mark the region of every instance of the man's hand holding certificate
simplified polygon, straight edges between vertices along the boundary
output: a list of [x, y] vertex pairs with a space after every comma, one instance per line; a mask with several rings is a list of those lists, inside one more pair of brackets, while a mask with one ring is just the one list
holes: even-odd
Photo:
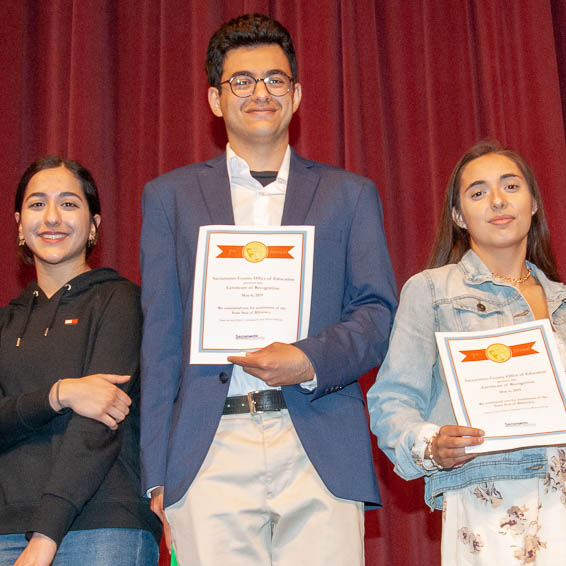
[[301, 383], [312, 380], [314, 376], [314, 369], [309, 359], [300, 349], [293, 345], [276, 342], [258, 351], [248, 353], [244, 356], [229, 356], [228, 361], [242, 366], [246, 372], [263, 380], [269, 385], [274, 387]]
[[566, 443], [566, 406], [564, 369], [550, 323], [547, 319], [483, 332], [436, 333], [436, 339], [455, 415], [459, 425], [480, 428], [486, 432], [483, 444], [467, 448], [467, 452], [486, 452], [541, 445], [553, 445]]
[[227, 355], [256, 350], [275, 342], [292, 343], [307, 336], [310, 312], [314, 242], [314, 226], [257, 227], [231, 226], [204, 226], [200, 228], [195, 271], [195, 285], [193, 303], [190, 364], [227, 364]]

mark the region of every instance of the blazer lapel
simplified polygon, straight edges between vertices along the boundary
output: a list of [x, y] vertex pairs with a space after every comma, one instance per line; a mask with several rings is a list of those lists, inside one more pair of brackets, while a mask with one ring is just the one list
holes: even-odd
[[[300, 225], [304, 224], [321, 177], [313, 168], [314, 163], [300, 157], [292, 150], [288, 182], [281, 225]], [[212, 224], [231, 225], [235, 224], [225, 154], [223, 154], [207, 162], [207, 168], [198, 175], [201, 192], [209, 212]]]
[[224, 152], [223, 154], [207, 162], [206, 167], [198, 176], [201, 192], [209, 212], [212, 224], [225, 225], [234, 225], [234, 219], [229, 180], [226, 163], [226, 156]]
[[313, 169], [314, 163], [300, 157], [292, 150], [287, 189], [285, 199], [282, 221], [282, 225], [303, 225], [311, 205], [320, 180], [320, 175]]

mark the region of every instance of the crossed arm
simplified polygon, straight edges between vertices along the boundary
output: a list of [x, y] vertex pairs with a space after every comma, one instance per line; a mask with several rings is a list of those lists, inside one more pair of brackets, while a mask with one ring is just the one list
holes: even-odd
[[[78, 511], [97, 490], [120, 451], [121, 435], [116, 429], [128, 414], [131, 401], [127, 392], [131, 386], [129, 373], [136, 371], [139, 347], [139, 333], [132, 329], [140, 325], [139, 305], [130, 305], [135, 319], [111, 315], [105, 324], [104, 311], [116, 308], [125, 301], [125, 297], [116, 297], [101, 306], [101, 329], [109, 324], [115, 326], [110, 333], [101, 332], [96, 338], [91, 359], [85, 361], [86, 377], [63, 379], [48, 389], [17, 396], [0, 396], [0, 451], [4, 451], [35, 432], [55, 418], [69, 419], [38, 509], [29, 526], [33, 534], [26, 548], [16, 562], [16, 566], [48, 566], [54, 558], [58, 545]], [[130, 337], [120, 344], [112, 344], [112, 337], [117, 335]], [[70, 418], [56, 412], [64, 409], [73, 411]], [[115, 367], [110, 367], [116, 359], [124, 360]], [[104, 373], [114, 368], [123, 373]], [[124, 325], [123, 333], [117, 326]]]

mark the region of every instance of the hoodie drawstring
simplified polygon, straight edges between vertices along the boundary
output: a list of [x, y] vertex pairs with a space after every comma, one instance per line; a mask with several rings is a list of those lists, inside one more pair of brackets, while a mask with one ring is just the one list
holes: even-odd
[[64, 286], [64, 292], [60, 293], [58, 298], [54, 305], [53, 312], [50, 320], [45, 330], [44, 334], [45, 338], [49, 333], [49, 329], [51, 328], [56, 317], [57, 312], [61, 301], [66, 292], [70, 291], [72, 287], [69, 283]]
[[17, 342], [15, 347], [19, 347], [21, 343], [23, 335], [24, 335], [29, 322], [35, 301], [39, 294], [38, 290], [34, 290], [31, 299], [28, 304], [25, 317], [21, 328], [18, 334]]
[[[63, 291], [59, 293], [57, 298], [54, 302], [52, 307], [53, 311], [48, 324], [44, 332], [45, 337], [48, 335], [49, 331], [53, 324], [57, 314], [59, 306], [64, 295], [73, 288], [70, 283], [63, 286]], [[36, 299], [39, 294], [38, 290], [33, 290], [32, 298], [28, 305], [26, 314], [23, 325], [18, 337], [16, 347], [19, 347], [21, 343], [29, 322]]]

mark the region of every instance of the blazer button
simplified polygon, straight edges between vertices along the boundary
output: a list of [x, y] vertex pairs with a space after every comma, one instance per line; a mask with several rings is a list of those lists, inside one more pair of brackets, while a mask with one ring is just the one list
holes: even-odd
[[222, 371], [219, 375], [219, 381], [220, 379], [221, 383], [225, 383], [228, 381], [229, 377], [228, 373], [224, 371]]
[[485, 312], [486, 310], [486, 308], [484, 304], [480, 302], [478, 302], [477, 305], [477, 310], [481, 312]]

